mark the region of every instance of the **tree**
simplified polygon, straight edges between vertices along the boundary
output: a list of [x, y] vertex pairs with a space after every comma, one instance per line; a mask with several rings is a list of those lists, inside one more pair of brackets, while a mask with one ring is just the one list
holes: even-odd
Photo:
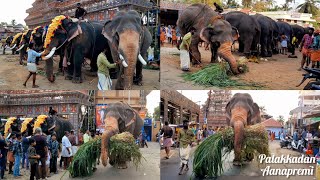
[[248, 8], [249, 7], [252, 5], [252, 0], [242, 0], [242, 4], [244, 8]]
[[9, 24], [6, 22], [1, 22], [1, 26], [7, 26]]
[[156, 106], [158, 107], [154, 108], [153, 118], [155, 121], [159, 121], [160, 119], [160, 106]]
[[285, 4], [283, 6], [284, 10], [287, 11], [289, 10], [289, 3], [290, 3], [294, 0], [285, 0]]
[[282, 124], [283, 124], [285, 119], [284, 120], [284, 116], [280, 115], [279, 115], [277, 119], [279, 123], [280, 122]]
[[252, 6], [252, 10], [259, 12], [263, 12], [267, 10], [267, 6], [268, 6], [266, 2], [262, 1], [259, 1], [255, 2]]
[[11, 22], [11, 25], [15, 26], [16, 24], [16, 20], [14, 18]]
[[320, 3], [320, 0], [306, 0], [306, 2], [302, 4], [301, 4], [297, 7], [298, 11], [298, 12], [303, 13], [309, 13], [313, 15], [314, 16], [316, 16], [318, 13], [318, 6], [317, 8], [316, 3]]

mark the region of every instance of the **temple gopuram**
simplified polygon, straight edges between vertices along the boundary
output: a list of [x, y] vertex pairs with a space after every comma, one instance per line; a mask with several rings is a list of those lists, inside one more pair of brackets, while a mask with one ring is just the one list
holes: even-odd
[[83, 8], [87, 10], [88, 13], [85, 18], [92, 21], [96, 21], [104, 23], [108, 20], [112, 19], [116, 12], [123, 10], [135, 10], [142, 14], [146, 14], [145, 16], [149, 17], [151, 12], [154, 13], [154, 11], [159, 5], [156, 0], [152, 1], [148, 0], [65, 0], [61, 1], [55, 0], [34, 0], [36, 1], [32, 4], [32, 8], [25, 10], [29, 14], [25, 20], [26, 23], [29, 28], [34, 28], [38, 26], [44, 26], [50, 24], [52, 19], [56, 16], [61, 15], [65, 15], [73, 17], [75, 13], [77, 3], [81, 3]]

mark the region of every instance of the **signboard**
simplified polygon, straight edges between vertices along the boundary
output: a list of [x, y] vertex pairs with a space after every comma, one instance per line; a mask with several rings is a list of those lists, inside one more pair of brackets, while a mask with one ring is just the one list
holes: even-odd
[[204, 124], [207, 124], [207, 118], [204, 118]]
[[101, 129], [104, 130], [105, 126], [104, 122], [105, 112], [104, 110], [107, 108], [107, 104], [97, 104], [96, 107], [96, 127], [97, 129]]
[[144, 126], [152, 126], [152, 119], [150, 118], [146, 118], [148, 119], [144, 119]]

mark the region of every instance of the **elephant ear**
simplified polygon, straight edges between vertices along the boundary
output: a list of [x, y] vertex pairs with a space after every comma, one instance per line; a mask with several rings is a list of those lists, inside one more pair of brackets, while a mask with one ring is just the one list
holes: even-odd
[[102, 33], [105, 37], [106, 38], [107, 38], [109, 42], [112, 42], [113, 40], [113, 35], [111, 25], [112, 27], [112, 21], [110, 20], [108, 20], [104, 25], [102, 32]]
[[230, 121], [231, 117], [231, 103], [230, 102], [232, 101], [229, 101], [226, 106], [225, 111], [226, 109], [225, 115], [226, 113], [226, 117], [227, 125], [230, 126], [230, 123], [231, 119]]
[[200, 38], [204, 41], [208, 43], [210, 43], [211, 36], [215, 35], [214, 34], [214, 30], [213, 27], [205, 27], [207, 28], [203, 28], [200, 33]]
[[254, 119], [253, 117], [253, 123], [256, 123], [254, 124], [259, 123], [261, 122], [260, 109], [257, 103], [254, 103], [253, 106], [253, 115]]

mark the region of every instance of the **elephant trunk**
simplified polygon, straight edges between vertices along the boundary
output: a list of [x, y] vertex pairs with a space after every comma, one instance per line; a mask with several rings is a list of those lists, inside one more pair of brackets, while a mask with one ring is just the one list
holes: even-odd
[[229, 63], [231, 70], [235, 75], [238, 74], [239, 74], [238, 66], [236, 60], [234, 56], [232, 55], [231, 50], [232, 43], [230, 42], [226, 42], [222, 44], [221, 45], [218, 50], [218, 54]]
[[139, 43], [140, 34], [135, 31], [131, 30], [127, 30], [120, 34], [120, 39], [119, 46], [120, 52], [124, 57], [128, 65], [128, 67], [124, 67], [124, 72], [123, 76], [124, 84], [124, 89], [130, 89], [132, 88], [133, 78], [139, 53]]
[[105, 120], [105, 123], [106, 131], [103, 133], [101, 141], [101, 156], [102, 164], [105, 166], [107, 166], [108, 162], [109, 150], [109, 142], [111, 137], [119, 132], [118, 124], [118, 120], [116, 118], [109, 116], [107, 116]]
[[244, 135], [244, 125], [242, 121], [239, 120], [234, 122], [234, 131], [235, 135], [234, 144], [234, 151], [235, 155], [234, 162], [235, 165], [239, 165], [239, 164], [241, 161], [241, 151]]
[[[54, 82], [55, 81], [55, 77], [53, 73], [53, 58], [49, 58], [49, 59], [45, 61], [46, 65], [46, 74], [47, 78], [50, 82]], [[47, 52], [47, 50], [44, 51]]]

